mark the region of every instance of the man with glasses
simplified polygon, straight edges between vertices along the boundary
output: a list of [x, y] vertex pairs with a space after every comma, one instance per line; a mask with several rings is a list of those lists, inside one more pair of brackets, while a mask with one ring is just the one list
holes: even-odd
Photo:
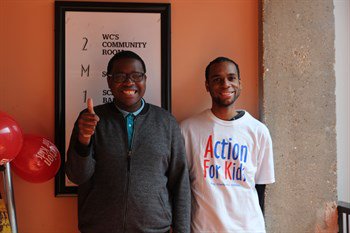
[[234, 105], [242, 90], [242, 84], [238, 65], [230, 59], [225, 57], [218, 57], [207, 65], [205, 73], [206, 78], [205, 83], [206, 90], [210, 93], [212, 101], [212, 107], [197, 115], [186, 120], [181, 123], [181, 129], [184, 136], [189, 166], [192, 195], [192, 213], [191, 232], [196, 233], [208, 232], [213, 233], [217, 232], [248, 233], [265, 233], [265, 225], [262, 211], [259, 205], [258, 190], [262, 190], [262, 197], [265, 184], [274, 183], [274, 169], [271, 137], [266, 126], [252, 117], [247, 111], [237, 109]]
[[92, 100], [88, 99], [88, 107], [79, 116], [72, 133], [66, 165], [66, 172], [69, 179], [78, 185], [78, 210], [79, 230], [84, 233], [156, 232], [162, 233], [169, 232], [171, 227], [174, 233], [181, 232], [189, 232], [190, 218], [190, 187], [184, 145], [180, 130], [174, 117], [168, 112], [161, 108], [148, 103], [142, 98], [145, 93], [147, 76], [145, 63], [136, 53], [129, 51], [123, 51], [111, 57], [107, 69], [108, 76], [107, 81], [114, 98], [114, 102], [93, 107]]

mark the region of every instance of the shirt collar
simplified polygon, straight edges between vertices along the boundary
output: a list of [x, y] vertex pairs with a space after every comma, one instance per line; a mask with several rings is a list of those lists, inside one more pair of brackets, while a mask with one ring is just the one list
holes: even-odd
[[141, 106], [137, 111], [133, 112], [128, 112], [124, 110], [123, 110], [120, 108], [115, 104], [116, 108], [122, 113], [124, 118], [129, 114], [131, 113], [135, 116], [136, 116], [141, 112], [145, 105], [145, 102], [143, 98], [141, 100]]

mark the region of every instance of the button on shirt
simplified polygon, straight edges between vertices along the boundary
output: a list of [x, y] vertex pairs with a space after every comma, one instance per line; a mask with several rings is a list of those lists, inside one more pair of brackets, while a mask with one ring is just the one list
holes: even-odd
[[145, 103], [143, 99], [141, 99], [141, 106], [137, 111], [133, 112], [128, 112], [123, 110], [116, 106], [118, 110], [122, 113], [125, 119], [126, 123], [127, 132], [128, 136], [128, 145], [129, 151], [131, 148], [132, 140], [134, 129], [134, 120], [137, 115], [141, 112], [144, 107]]

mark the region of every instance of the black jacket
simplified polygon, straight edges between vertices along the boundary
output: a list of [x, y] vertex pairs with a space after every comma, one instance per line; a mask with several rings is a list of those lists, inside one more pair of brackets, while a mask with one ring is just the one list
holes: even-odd
[[80, 231], [86, 233], [108, 233], [137, 232], [162, 233], [167, 232], [172, 227], [175, 233], [185, 233], [190, 232], [190, 190], [188, 172], [186, 161], [184, 142], [177, 123], [174, 117], [163, 109], [146, 103], [144, 108], [134, 121], [134, 134], [130, 152], [128, 148], [126, 125], [123, 115], [117, 110], [113, 103], [109, 103], [93, 108], [100, 119], [89, 147], [82, 146], [77, 140], [78, 129], [76, 124], [71, 137], [66, 166], [66, 172], [69, 179], [78, 185], [78, 215]]

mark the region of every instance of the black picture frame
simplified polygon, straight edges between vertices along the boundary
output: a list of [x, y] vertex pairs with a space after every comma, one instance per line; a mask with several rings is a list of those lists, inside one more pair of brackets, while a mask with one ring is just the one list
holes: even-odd
[[[66, 118], [70, 113], [66, 108], [67, 94], [66, 85], [67, 79], [66, 74], [68, 65], [66, 55], [66, 37], [72, 35], [66, 35], [66, 29], [67, 21], [66, 17], [67, 13], [76, 12], [84, 12], [93, 14], [95, 12], [103, 14], [111, 13], [116, 16], [115, 14], [122, 14], [126, 13], [131, 18], [136, 14], [143, 13], [159, 14], [160, 16], [160, 81], [160, 98], [161, 107], [171, 112], [171, 51], [170, 28], [171, 30], [170, 18], [171, 8], [169, 3], [130, 3], [108, 2], [80, 2], [56, 1], [55, 4], [55, 143], [60, 152], [62, 161], [61, 166], [55, 178], [55, 196], [74, 196], [77, 192], [77, 186], [68, 186], [66, 182], [65, 166], [67, 143], [67, 132], [72, 130], [67, 128]], [[127, 24], [127, 22], [120, 22], [120, 24]], [[76, 109], [80, 111], [83, 109]]]

